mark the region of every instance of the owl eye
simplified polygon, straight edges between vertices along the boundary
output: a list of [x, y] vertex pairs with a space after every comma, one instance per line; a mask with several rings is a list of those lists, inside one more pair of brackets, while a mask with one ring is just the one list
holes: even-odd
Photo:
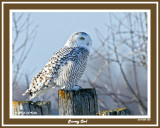
[[83, 40], [86, 38], [82, 37], [79, 39]]

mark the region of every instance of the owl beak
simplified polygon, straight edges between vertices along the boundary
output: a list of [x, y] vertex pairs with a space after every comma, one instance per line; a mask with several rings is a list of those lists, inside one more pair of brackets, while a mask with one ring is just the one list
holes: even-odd
[[79, 38], [82, 40], [84, 40], [84, 37]]

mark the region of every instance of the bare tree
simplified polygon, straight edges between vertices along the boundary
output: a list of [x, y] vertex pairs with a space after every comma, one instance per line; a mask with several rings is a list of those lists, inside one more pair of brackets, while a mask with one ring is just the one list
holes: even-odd
[[[28, 89], [30, 83], [30, 79], [29, 76], [33, 73], [34, 69], [33, 71], [29, 73], [24, 72], [24, 68], [23, 66], [24, 64], [27, 59], [28, 55], [31, 50], [33, 45], [34, 45], [37, 32], [38, 25], [35, 25], [32, 20], [31, 15], [31, 13], [13, 13], [12, 18], [12, 31], [13, 35], [12, 40], [12, 67], [13, 77], [12, 84], [13, 100], [26, 100], [27, 98], [27, 96], [22, 96], [26, 89]], [[58, 100], [57, 91], [59, 90], [53, 89], [55, 90], [51, 89], [49, 92], [42, 96], [34, 100], [50, 101], [49, 100], [51, 101], [52, 113], [53, 115], [58, 114]]]
[[13, 13], [12, 16], [12, 53], [12, 63], [13, 81], [12, 79], [13, 94], [16, 94], [12, 96], [14, 100], [20, 100], [20, 95], [15, 95], [19, 92], [23, 93], [22, 92], [20, 84], [22, 84], [22, 81], [19, 80], [22, 78], [26, 80], [25, 84], [28, 85], [29, 85], [29, 83], [28, 74], [23, 71], [22, 68], [22, 67], [25, 62], [30, 51], [31, 50], [34, 43], [37, 32], [37, 29], [38, 25], [34, 25], [33, 22], [32, 20], [31, 22], [31, 14], [29, 13]]
[[107, 35], [102, 34], [99, 29], [95, 29], [97, 36], [99, 40], [99, 47], [92, 50], [94, 51], [91, 56], [90, 71], [95, 70], [95, 75], [91, 78], [89, 76], [87, 80], [83, 80], [83, 82], [90, 83], [90, 86], [94, 87], [98, 90], [100, 109], [112, 109], [112, 107], [118, 108], [121, 107], [126, 107], [130, 109], [133, 114], [140, 114], [142, 115], [147, 113], [147, 69], [148, 65], [147, 64], [148, 58], [147, 54], [148, 32], [147, 13], [139, 12], [141, 13], [110, 13], [108, 14], [110, 21], [107, 21], [106, 27]]

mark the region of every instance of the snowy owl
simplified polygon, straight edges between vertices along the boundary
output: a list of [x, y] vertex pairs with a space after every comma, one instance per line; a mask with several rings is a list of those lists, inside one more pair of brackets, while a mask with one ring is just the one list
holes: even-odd
[[29, 98], [28, 99], [30, 100], [47, 92], [48, 90], [57, 86], [67, 90], [76, 90], [78, 86], [77, 85], [78, 81], [81, 77], [86, 67], [87, 61], [89, 56], [90, 50], [92, 43], [92, 41], [90, 37], [87, 33], [83, 32], [77, 32], [73, 34], [72, 34], [67, 41], [63, 47], [57, 52], [53, 55], [43, 69], [32, 79], [28, 89], [26, 91], [23, 95], [29, 94]]

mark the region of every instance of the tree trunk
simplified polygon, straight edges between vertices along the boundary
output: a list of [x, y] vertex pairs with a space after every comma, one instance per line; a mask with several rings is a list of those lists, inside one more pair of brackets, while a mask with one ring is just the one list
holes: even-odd
[[31, 101], [13, 101], [12, 104], [12, 114], [15, 115], [51, 115], [51, 103], [49, 100], [48, 102], [42, 101], [33, 102]]
[[98, 103], [97, 99], [96, 90], [94, 89], [81, 89], [77, 91], [72, 90], [68, 91], [69, 90], [65, 90], [61, 89], [63, 90], [58, 90], [59, 102], [59, 115], [96, 115], [98, 112]]

